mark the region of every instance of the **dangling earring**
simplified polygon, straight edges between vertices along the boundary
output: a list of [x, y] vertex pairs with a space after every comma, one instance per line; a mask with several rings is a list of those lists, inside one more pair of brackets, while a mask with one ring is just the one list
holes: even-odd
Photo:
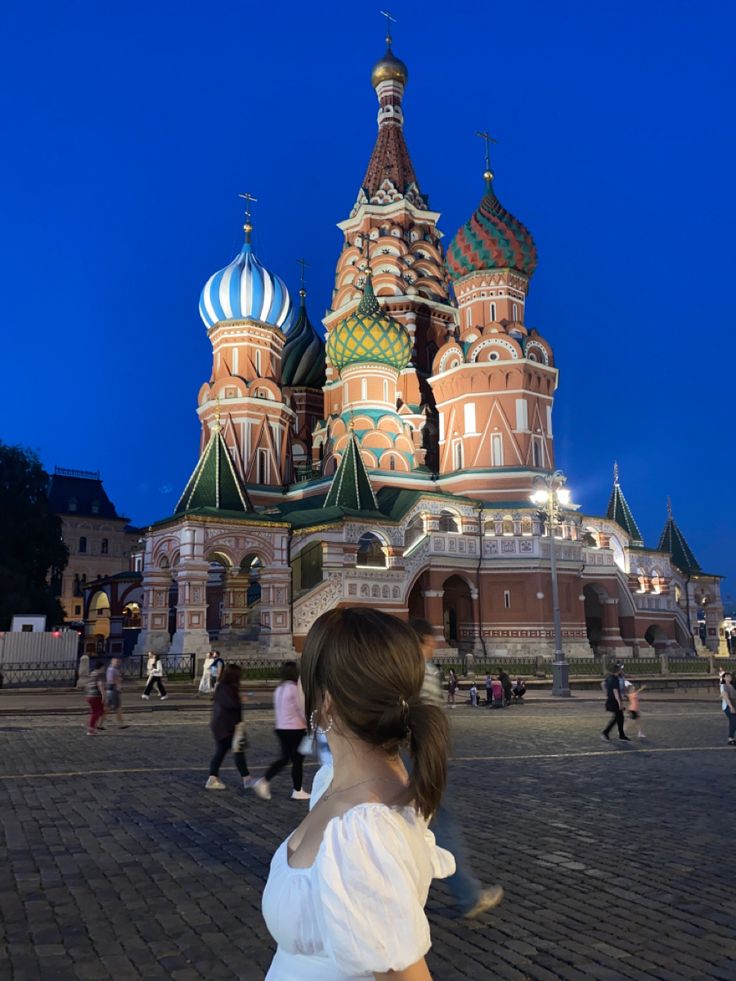
[[328, 725], [325, 729], [321, 727], [316, 723], [317, 711], [316, 709], [311, 713], [309, 722], [310, 729], [318, 735], [323, 736], [333, 729], [333, 723], [334, 725], [332, 717], [328, 715]]

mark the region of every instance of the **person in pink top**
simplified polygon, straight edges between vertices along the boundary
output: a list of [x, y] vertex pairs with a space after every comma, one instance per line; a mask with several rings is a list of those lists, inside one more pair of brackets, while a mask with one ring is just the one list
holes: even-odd
[[293, 787], [291, 800], [310, 800], [310, 794], [302, 789], [303, 769], [303, 756], [299, 751], [300, 744], [306, 733], [307, 728], [302, 697], [298, 686], [299, 674], [296, 661], [285, 661], [282, 667], [282, 681], [274, 693], [274, 703], [276, 724], [275, 729], [281, 748], [281, 755], [269, 766], [264, 777], [258, 780], [253, 787], [255, 793], [264, 800], [271, 800], [270, 784], [273, 778], [291, 762]]

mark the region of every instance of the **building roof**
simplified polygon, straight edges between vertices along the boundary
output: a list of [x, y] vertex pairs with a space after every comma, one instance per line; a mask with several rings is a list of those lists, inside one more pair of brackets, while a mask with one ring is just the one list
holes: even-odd
[[347, 366], [358, 363], [379, 363], [388, 365], [400, 371], [410, 362], [412, 347], [411, 338], [405, 327], [382, 309], [373, 289], [371, 273], [368, 269], [362, 298], [355, 311], [337, 324], [329, 333], [327, 341], [327, 351], [330, 361], [340, 372]]
[[245, 490], [238, 476], [218, 422], [216, 422], [209, 440], [174, 510], [175, 515], [203, 509], [241, 513], [252, 512], [253, 508]]
[[501, 205], [496, 197], [491, 178], [487, 180], [487, 190], [478, 208], [466, 224], [459, 229], [447, 249], [446, 262], [450, 277], [457, 279], [474, 272], [502, 268], [512, 268], [528, 276], [533, 275], [537, 262], [537, 249], [531, 234], [524, 225]]
[[658, 550], [666, 552], [670, 554], [673, 564], [683, 572], [687, 574], [702, 572], [701, 568], [685, 538], [674, 519], [670, 502], [668, 498], [668, 517], [659, 541]]
[[301, 302], [299, 312], [288, 334], [282, 352], [281, 387], [297, 387], [322, 388], [326, 380], [325, 351], [324, 341], [317, 333], [308, 317], [305, 300], [306, 293], [303, 287], [300, 291]]
[[644, 540], [620, 486], [619, 479], [618, 465], [614, 463], [614, 482], [606, 513], [607, 519], [614, 521], [627, 533], [630, 539], [630, 545], [634, 547], [644, 547]]
[[361, 456], [355, 433], [350, 431], [348, 442], [324, 503], [325, 508], [337, 507], [353, 511], [379, 511], [378, 504]]
[[48, 493], [49, 509], [52, 513], [63, 515], [78, 515], [127, 521], [129, 519], [117, 514], [115, 507], [105, 492], [99, 472], [77, 471], [56, 467], [51, 479]]

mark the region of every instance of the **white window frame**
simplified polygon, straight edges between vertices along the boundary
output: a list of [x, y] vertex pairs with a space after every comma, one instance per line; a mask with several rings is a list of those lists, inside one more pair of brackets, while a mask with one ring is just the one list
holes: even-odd
[[463, 407], [464, 423], [464, 431], [466, 435], [474, 435], [477, 433], [476, 418], [476, 407], [474, 402], [469, 403], [465, 403]]
[[501, 433], [493, 433], [491, 436], [491, 458], [492, 466], [496, 467], [500, 467], [504, 465], [503, 460], [503, 439]]
[[518, 398], [515, 400], [516, 412], [516, 430], [519, 432], [528, 432], [528, 404], [526, 398]]

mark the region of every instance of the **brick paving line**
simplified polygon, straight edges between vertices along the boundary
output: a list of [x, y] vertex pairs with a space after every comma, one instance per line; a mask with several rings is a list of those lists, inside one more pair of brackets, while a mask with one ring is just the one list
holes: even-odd
[[[450, 757], [450, 763], [478, 762], [515, 762], [527, 760], [551, 760], [594, 757], [622, 757], [629, 754], [648, 755], [668, 753], [716, 752], [727, 751], [734, 753], [734, 747], [727, 745], [710, 747], [645, 747], [596, 751], [591, 751], [545, 754], [532, 754], [508, 756], [482, 756]], [[204, 764], [181, 767], [153, 767], [149, 766], [136, 768], [91, 769], [80, 771], [54, 771], [42, 773], [16, 774], [0, 774], [0, 781], [46, 779], [62, 777], [84, 777], [96, 775], [111, 775], [192, 772], [198, 772], [203, 769]], [[254, 765], [249, 768], [255, 770], [267, 770], [267, 765]], [[317, 768], [317, 764], [305, 764], [305, 768]]]

